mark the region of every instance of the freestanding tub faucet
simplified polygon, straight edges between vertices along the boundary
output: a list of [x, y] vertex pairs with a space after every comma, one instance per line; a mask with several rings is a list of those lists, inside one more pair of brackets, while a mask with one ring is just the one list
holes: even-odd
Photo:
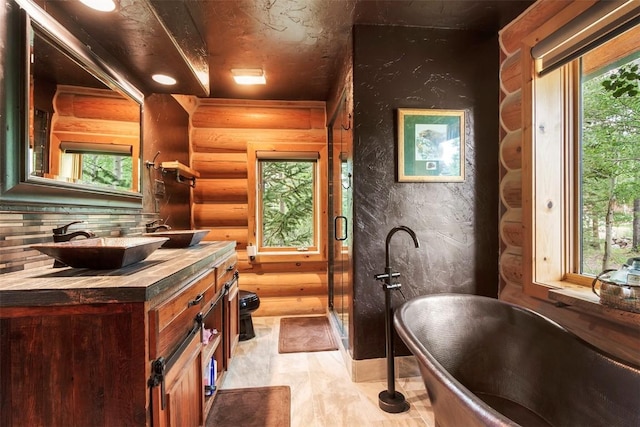
[[384, 281], [383, 287], [385, 294], [385, 316], [386, 338], [387, 378], [387, 390], [380, 392], [379, 397], [379, 407], [386, 412], [391, 413], [399, 413], [408, 410], [409, 406], [403, 394], [395, 391], [395, 360], [394, 341], [392, 321], [393, 317], [393, 309], [391, 305], [391, 290], [400, 290], [402, 284], [398, 283], [393, 283], [393, 279], [400, 276], [400, 272], [393, 272], [390, 263], [390, 242], [392, 237], [396, 232], [405, 231], [411, 236], [416, 248], [419, 248], [419, 242], [414, 231], [405, 226], [399, 226], [391, 229], [386, 238], [385, 261], [385, 273], [373, 276], [377, 280]]

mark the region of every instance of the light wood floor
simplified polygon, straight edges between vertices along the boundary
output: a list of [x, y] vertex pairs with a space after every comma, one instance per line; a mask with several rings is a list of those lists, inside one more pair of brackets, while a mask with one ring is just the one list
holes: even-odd
[[406, 426], [434, 426], [433, 415], [424, 386], [420, 377], [403, 378], [396, 381], [396, 390], [404, 394], [410, 404], [410, 410], [400, 414], [388, 414], [378, 408], [378, 393], [387, 388], [386, 381], [365, 382], [355, 383], [351, 381], [343, 358], [340, 351], [282, 354], [278, 354], [279, 317], [253, 317], [256, 338], [239, 343], [222, 386], [223, 389], [277, 385], [288, 385], [291, 389], [291, 427], [336, 427], [383, 426], [387, 427]]

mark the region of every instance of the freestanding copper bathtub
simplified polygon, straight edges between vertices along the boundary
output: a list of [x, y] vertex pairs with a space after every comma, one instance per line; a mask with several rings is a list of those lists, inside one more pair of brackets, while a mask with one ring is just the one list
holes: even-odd
[[396, 311], [394, 322], [399, 335], [417, 358], [438, 427], [507, 426], [570, 426], [585, 427], [640, 426], [640, 369], [620, 362], [602, 353], [555, 323], [531, 311], [492, 298], [457, 294], [441, 294], [419, 297], [408, 301]]

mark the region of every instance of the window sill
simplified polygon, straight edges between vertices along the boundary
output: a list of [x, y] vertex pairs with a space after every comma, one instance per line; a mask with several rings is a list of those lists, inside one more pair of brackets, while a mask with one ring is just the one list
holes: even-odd
[[261, 253], [256, 256], [254, 260], [250, 261], [251, 264], [273, 263], [292, 262], [323, 261], [325, 260], [322, 254], [317, 252], [287, 252], [275, 253]]
[[576, 310], [616, 323], [637, 328], [640, 327], [640, 314], [618, 309], [604, 305], [599, 302], [599, 297], [594, 294], [590, 288], [582, 286], [571, 284], [567, 282], [559, 282], [560, 287], [549, 287], [547, 293], [547, 298], [553, 302], [558, 307], [570, 307]]

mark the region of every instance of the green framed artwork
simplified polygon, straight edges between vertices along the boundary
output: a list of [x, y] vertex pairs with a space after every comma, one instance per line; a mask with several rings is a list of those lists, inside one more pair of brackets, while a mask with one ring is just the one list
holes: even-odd
[[465, 180], [464, 123], [464, 110], [434, 110], [398, 109], [398, 182], [461, 182]]

